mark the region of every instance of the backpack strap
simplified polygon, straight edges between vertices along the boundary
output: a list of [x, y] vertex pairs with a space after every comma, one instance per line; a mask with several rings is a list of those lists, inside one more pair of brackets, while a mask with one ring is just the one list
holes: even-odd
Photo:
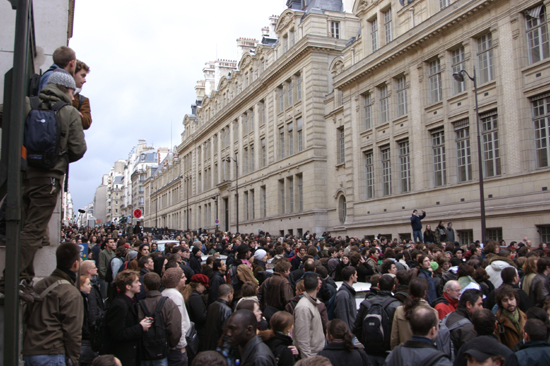
[[381, 305], [384, 310], [392, 303], [395, 301], [399, 301], [397, 299], [393, 297], [389, 297], [383, 301]]
[[463, 318], [456, 322], [451, 326], [448, 326], [449, 331], [452, 331], [458, 328], [459, 328], [464, 325], [472, 323], [471, 322], [469, 319], [465, 318]]
[[72, 284], [68, 281], [66, 280], [58, 280], [53, 283], [48, 287], [39, 295], [42, 300], [54, 289], [57, 287], [62, 284], [67, 284], [71, 285]]
[[34, 96], [29, 98], [31, 107], [33, 110], [37, 110], [38, 109], [40, 104], [40, 100], [38, 96]]
[[157, 306], [155, 310], [155, 315], [158, 314], [160, 314], [165, 303], [168, 298], [164, 296], [162, 296], [160, 300], [157, 305]]
[[56, 112], [57, 112], [69, 104], [61, 100], [51, 105], [51, 109]]
[[450, 360], [448, 356], [444, 353], [440, 351], [436, 351], [429, 356], [425, 359], [420, 362], [421, 365], [426, 366], [433, 366], [441, 359], [445, 357], [446, 358]]
[[145, 300], [139, 300], [139, 304], [143, 311], [146, 317], [152, 317], [152, 315], [149, 311], [144, 301]]

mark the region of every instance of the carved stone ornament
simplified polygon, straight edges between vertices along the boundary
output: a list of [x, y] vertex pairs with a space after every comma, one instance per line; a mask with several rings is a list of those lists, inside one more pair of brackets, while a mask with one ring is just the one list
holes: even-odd
[[223, 90], [228, 84], [228, 82], [227, 77], [222, 77], [218, 87], [218, 90]]
[[286, 27], [294, 18], [294, 14], [292, 12], [288, 12], [283, 18], [279, 20], [279, 24], [277, 28], [277, 31], [279, 31]]
[[251, 62], [251, 58], [250, 54], [245, 54], [241, 62], [241, 64], [240, 69], [242, 70], [248, 66]]
[[343, 72], [344, 70], [344, 63], [340, 60], [338, 60], [333, 66], [331, 73], [333, 77]]

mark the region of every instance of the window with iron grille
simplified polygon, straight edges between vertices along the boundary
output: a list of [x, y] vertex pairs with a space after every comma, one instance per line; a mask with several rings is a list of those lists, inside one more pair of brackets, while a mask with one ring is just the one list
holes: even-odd
[[526, 28], [528, 47], [529, 60], [530, 64], [534, 63], [549, 57], [550, 49], [549, 50], [548, 27], [546, 17], [545, 5], [539, 5], [525, 11], [526, 23]]
[[285, 156], [285, 144], [284, 127], [281, 127], [279, 130], [279, 145], [280, 159], [283, 159]]
[[441, 186], [446, 184], [446, 168], [445, 151], [444, 130], [439, 130], [431, 133], [432, 137], [432, 149], [433, 153], [434, 173], [434, 184], [437, 188], [437, 186]]
[[283, 112], [284, 110], [284, 89], [281, 85], [278, 89], [279, 95], [279, 112]]
[[247, 135], [248, 131], [248, 117], [246, 113], [244, 113], [242, 119], [242, 126], [243, 136]]
[[288, 104], [286, 105], [291, 106], [293, 103], [293, 95], [292, 80], [289, 80], [287, 83], [287, 98]]
[[389, 9], [384, 13], [384, 17], [385, 37], [385, 42], [386, 44], [390, 43], [393, 39], [392, 24], [392, 14], [391, 9]]
[[337, 130], [338, 138], [338, 145], [337, 149], [338, 157], [338, 163], [341, 164], [345, 162], [345, 132], [343, 127], [342, 127]]
[[429, 83], [430, 99], [430, 103], [434, 103], [438, 102], [442, 100], [442, 83], [440, 63], [440, 59], [436, 59], [429, 62]]
[[254, 190], [250, 190], [249, 192], [250, 204], [249, 215], [249, 219], [255, 219], [255, 192]]
[[301, 152], [303, 149], [303, 122], [302, 117], [300, 117], [296, 120], [297, 128], [297, 152]]
[[535, 140], [535, 151], [537, 168], [549, 167], [550, 153], [550, 97], [543, 97], [532, 101], [532, 112], [534, 124]]
[[296, 101], [300, 101], [302, 97], [302, 78], [301, 74], [297, 74], [296, 77]]
[[474, 242], [473, 231], [474, 230], [457, 230], [456, 232], [459, 239], [461, 245], [469, 245]]
[[339, 39], [340, 37], [340, 23], [338, 22], [332, 21], [331, 24], [331, 37]]
[[265, 101], [261, 101], [260, 104], [260, 120], [259, 122], [260, 126], [265, 124], [266, 119], [265, 106]]
[[409, 192], [411, 188], [410, 175], [410, 166], [409, 145], [409, 141], [407, 140], [399, 143], [400, 170], [401, 186], [401, 192]]
[[450, 0], [439, 0], [440, 10], [442, 10], [449, 6], [450, 4]]
[[364, 116], [363, 117], [365, 130], [371, 129], [372, 127], [372, 100], [371, 95], [370, 93], [366, 93], [364, 94], [363, 95], [363, 112]]
[[390, 148], [388, 147], [381, 148], [382, 168], [382, 174], [383, 194], [384, 196], [391, 195], [391, 163]]
[[383, 85], [379, 87], [380, 97], [380, 122], [381, 124], [387, 122], [389, 119], [389, 101], [388, 90], [387, 85]]
[[488, 33], [477, 39], [478, 50], [477, 51], [478, 68], [479, 72], [478, 76], [479, 80], [479, 85], [494, 79], [493, 62], [493, 49], [492, 34]]
[[266, 166], [266, 142], [264, 137], [261, 141], [261, 161], [262, 165], [261, 166], [262, 168]]
[[279, 180], [279, 203], [280, 213], [283, 214], [285, 213], [285, 192], [284, 179], [280, 179], [282, 180]]
[[289, 209], [288, 213], [293, 213], [294, 211], [294, 182], [293, 177], [288, 177], [290, 178], [287, 178], [288, 189]]
[[266, 186], [261, 186], [260, 189], [260, 207], [261, 217], [264, 218], [266, 217]]
[[459, 182], [466, 182], [472, 180], [472, 172], [471, 153], [470, 146], [469, 123], [467, 119], [462, 122], [455, 123], [455, 132], [457, 151], [458, 179]]
[[371, 28], [371, 36], [372, 48], [372, 52], [374, 52], [378, 50], [378, 29], [377, 18], [375, 18], [370, 22]]
[[297, 174], [296, 177], [297, 181], [298, 193], [298, 211], [303, 211], [303, 178], [302, 174]]
[[347, 212], [347, 207], [346, 200], [345, 196], [341, 195], [339, 198], [338, 202], [339, 210], [338, 208], [339, 215], [339, 219], [341, 224], [344, 224], [346, 220]]
[[288, 136], [288, 150], [289, 156], [294, 154], [294, 125], [291, 121], [287, 126]]
[[250, 172], [253, 172], [255, 169], [255, 162], [254, 147], [252, 144], [250, 147]]
[[[453, 73], [459, 73], [460, 71], [465, 69], [465, 54], [464, 47], [459, 47], [451, 52], [452, 60], [452, 67]], [[466, 89], [466, 82], [465, 80], [461, 82], [457, 81], [453, 79], [453, 94], [463, 93]]]
[[539, 225], [537, 226], [540, 237], [540, 243], [543, 243], [550, 244], [550, 225]]
[[407, 114], [407, 99], [406, 80], [405, 76], [402, 76], [396, 79], [397, 91], [397, 107], [398, 116], [402, 116], [406, 114]]
[[365, 153], [365, 160], [366, 174], [365, 178], [366, 190], [366, 198], [369, 199], [374, 197], [374, 173], [373, 152], [371, 151]]
[[498, 133], [498, 120], [496, 110], [480, 116], [481, 121], [483, 153], [484, 168], [485, 177], [493, 177], [501, 174], [501, 166]]
[[498, 241], [499, 242], [503, 240], [502, 228], [487, 228], [486, 231], [486, 237], [487, 241], [490, 240]]
[[251, 109], [247, 115], [248, 119], [248, 121], [249, 125], [248, 130], [249, 133], [253, 131], [254, 131], [254, 123], [255, 125], [254, 116], [254, 109]]

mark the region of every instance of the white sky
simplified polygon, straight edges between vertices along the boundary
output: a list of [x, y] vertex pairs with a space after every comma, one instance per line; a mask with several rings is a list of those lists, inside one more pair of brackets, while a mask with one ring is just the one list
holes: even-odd
[[142, 0], [76, 0], [74, 30], [69, 46], [75, 50], [78, 58], [90, 65], [91, 71], [81, 93], [90, 98], [93, 123], [90, 129], [85, 132], [88, 149], [83, 159], [71, 165], [69, 188], [73, 198], [75, 212], [93, 200], [95, 189], [100, 185], [102, 175], [108, 173], [116, 160], [128, 158], [128, 154], [139, 139], [146, 139], [149, 146], [172, 146], [180, 144], [183, 118], [196, 98], [194, 87], [197, 80], [203, 79], [202, 70], [205, 62], [216, 58], [239, 59], [236, 44], [237, 37], [255, 38], [260, 40], [262, 27], [269, 25], [269, 15], [280, 15], [286, 8], [286, 0], [241, 0], [237, 1], [219, 0], [204, 1], [168, 0], [158, 2]]

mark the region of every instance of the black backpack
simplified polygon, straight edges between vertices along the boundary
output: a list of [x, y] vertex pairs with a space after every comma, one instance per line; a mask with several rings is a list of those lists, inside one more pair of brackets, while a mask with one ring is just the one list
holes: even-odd
[[362, 336], [361, 343], [365, 346], [365, 350], [368, 354], [373, 353], [380, 353], [390, 349], [391, 331], [391, 327], [392, 319], [388, 315], [386, 310], [389, 305], [395, 301], [399, 301], [393, 297], [389, 297], [380, 303], [373, 303], [367, 300], [365, 300], [370, 306], [366, 315], [363, 320], [362, 329]]
[[159, 301], [155, 310], [154, 315], [150, 313], [144, 301], [140, 299], [139, 304], [143, 311], [146, 317], [150, 317], [153, 318], [153, 324], [143, 336], [142, 341], [142, 360], [158, 360], [166, 358], [168, 355], [169, 348], [164, 320], [161, 312], [167, 297], [162, 296]]
[[59, 159], [65, 152], [61, 150], [61, 138], [65, 135], [62, 131], [62, 125], [59, 116], [59, 111], [69, 104], [63, 101], [59, 101], [53, 104], [49, 103], [49, 109], [44, 109], [40, 108], [41, 103], [39, 97], [30, 97], [31, 110], [26, 117], [24, 135], [24, 145], [27, 151], [27, 164], [32, 167], [39, 169], [48, 170], [52, 169], [57, 163]]

